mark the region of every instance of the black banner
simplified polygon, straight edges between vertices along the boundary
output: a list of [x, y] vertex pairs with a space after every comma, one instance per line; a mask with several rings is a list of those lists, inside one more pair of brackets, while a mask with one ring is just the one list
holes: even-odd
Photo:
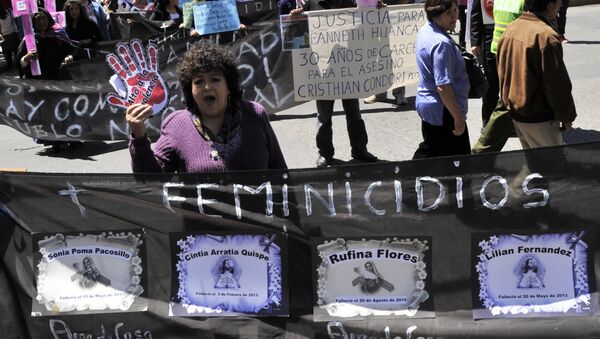
[[[7, 125], [28, 136], [48, 140], [127, 140], [129, 133], [124, 117], [124, 111], [110, 106], [107, 102], [108, 95], [115, 91], [108, 81], [114, 73], [107, 64], [106, 57], [109, 53], [115, 53], [115, 45], [118, 41], [100, 43], [97, 49], [87, 51], [90, 57], [63, 67], [62, 77], [69, 80], [46, 81], [42, 80], [24, 80], [0, 75], [0, 123]], [[260, 102], [270, 114], [294, 106], [292, 84], [289, 80], [291, 76], [291, 54], [282, 51], [278, 19], [274, 19], [278, 9], [270, 2], [259, 1], [240, 4], [247, 13], [242, 17], [249, 26], [247, 30], [238, 32], [225, 45], [238, 59], [244, 98]], [[150, 136], [158, 135], [162, 120], [169, 114], [184, 107], [183, 101], [175, 71], [176, 64], [190, 44], [198, 40], [188, 38], [185, 31], [171, 30], [163, 32], [156, 22], [144, 19], [139, 13], [121, 14], [134, 22], [128, 32], [130, 38], [139, 37], [158, 46], [158, 70], [167, 85], [170, 99], [167, 109], [158, 117], [151, 119], [148, 126]], [[219, 43], [226, 40], [217, 35], [212, 35], [204, 38]]]
[[[0, 174], [1, 229], [0, 322], [3, 338], [172, 338], [213, 337], [217, 338], [298, 337], [386, 338], [541, 337], [592, 337], [598, 335], [597, 317], [592, 315], [564, 316], [544, 319], [520, 317], [473, 320], [474, 308], [487, 307], [472, 291], [479, 289], [472, 254], [497, 243], [488, 235], [535, 234], [557, 233], [578, 246], [580, 240], [596, 242], [599, 212], [595, 205], [600, 197], [599, 166], [595, 160], [600, 151], [600, 142], [578, 145], [505, 153], [305, 170], [244, 172], [210, 174], [102, 174], [77, 175], [53, 174]], [[285, 232], [288, 238], [289, 288], [289, 317], [190, 318], [169, 316], [173, 270], [168, 234], [176, 232], [208, 233], [217, 231], [235, 233], [256, 232], [263, 234]], [[143, 229], [148, 263], [147, 281], [148, 311], [87, 315], [55, 315], [30, 317], [37, 293], [32, 260], [32, 236], [37, 233], [99, 232]], [[312, 302], [316, 300], [312, 282], [318, 263], [311, 263], [311, 240], [316, 237], [339, 238], [413, 238], [427, 245], [427, 262], [426, 289], [431, 296], [434, 318], [398, 317], [370, 317], [368, 321], [341, 319], [314, 323]], [[520, 275], [529, 274], [526, 280], [506, 277], [528, 289], [549, 284], [551, 271], [546, 268], [546, 276], [539, 269], [553, 264], [540, 255], [541, 262], [527, 260]], [[591, 309], [597, 308], [596, 273], [591, 266], [586, 274], [591, 282], [578, 290], [588, 289]], [[587, 247], [590, 258], [598, 255], [597, 247]], [[534, 239], [525, 244], [538, 248], [543, 241]], [[382, 276], [395, 287], [399, 284], [386, 273]], [[489, 258], [507, 254], [498, 247]], [[564, 257], [569, 252], [552, 247], [553, 251]]]

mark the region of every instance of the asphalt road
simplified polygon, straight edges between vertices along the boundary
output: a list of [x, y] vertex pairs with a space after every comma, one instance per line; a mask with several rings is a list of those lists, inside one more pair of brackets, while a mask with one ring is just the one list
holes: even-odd
[[[569, 8], [566, 37], [571, 41], [564, 45], [564, 55], [573, 85], [573, 94], [579, 116], [574, 124], [574, 128], [564, 139], [569, 143], [600, 140], [600, 119], [596, 116], [600, 110], [600, 4]], [[0, 168], [18, 168], [33, 172], [80, 173], [131, 173], [129, 156], [126, 141], [108, 142], [87, 142], [80, 148], [55, 153], [44, 147], [33, 143], [31, 139], [4, 125], [0, 125]], [[369, 136], [368, 149], [383, 161], [397, 161], [410, 160], [421, 138], [419, 117], [414, 109], [415, 85], [406, 87], [409, 105], [398, 108], [390, 104], [360, 104]], [[290, 168], [305, 168], [314, 166], [317, 155], [315, 136], [317, 124], [315, 102], [309, 102], [278, 113], [271, 120]], [[346, 130], [345, 118], [338, 99], [333, 120], [336, 164], [351, 163], [350, 148]], [[469, 114], [467, 122], [472, 146], [479, 136], [481, 128], [481, 99], [472, 99], [469, 103]], [[511, 138], [504, 151], [520, 149], [518, 139]]]

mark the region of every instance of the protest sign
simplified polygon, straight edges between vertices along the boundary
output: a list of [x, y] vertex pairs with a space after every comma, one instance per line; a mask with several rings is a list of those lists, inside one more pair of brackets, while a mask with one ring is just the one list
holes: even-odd
[[218, 0], [216, 1], [207, 1], [200, 3], [194, 3], [193, 8], [194, 23], [196, 31], [201, 35], [205, 35], [222, 32], [238, 30], [240, 26], [240, 22], [238, 14], [235, 0]]
[[481, 1], [482, 14], [483, 24], [485, 25], [494, 24], [494, 16], [493, 12], [494, 4], [494, 0], [474, 0], [477, 1]]
[[48, 12], [52, 13], [56, 12], [56, 4], [55, 0], [44, 0], [44, 8], [49, 11]]
[[52, 16], [56, 23], [60, 25], [61, 27], [65, 27], [66, 25], [66, 21], [65, 12], [63, 11], [57, 11], [59, 12], [55, 12], [51, 13]]
[[33, 0], [15, 0], [17, 1], [12, 1], [12, 8], [14, 17], [18, 17], [24, 15], [28, 15], [34, 13], [38, 11], [37, 1]]
[[[81, 60], [63, 67], [63, 73], [74, 80], [55, 81], [15, 79], [11, 77], [0, 76], [0, 122], [28, 136], [50, 140], [127, 140], [129, 133], [123, 110], [108, 104], [108, 98], [114, 89], [108, 81], [114, 74], [104, 56], [111, 54], [120, 55], [115, 45], [107, 44], [93, 50], [95, 58]], [[294, 106], [291, 78], [291, 55], [287, 52], [282, 53], [278, 19], [249, 27], [249, 35], [226, 46], [239, 61], [240, 84], [244, 91], [244, 99], [260, 102], [270, 114]], [[177, 30], [164, 34], [155, 34], [161, 31], [153, 25], [153, 21], [144, 19], [135, 12], [131, 20], [136, 20], [150, 38], [143, 41], [145, 47], [150, 41], [158, 47], [158, 69], [169, 94], [164, 111], [148, 122], [148, 135], [152, 137], [158, 135], [161, 122], [171, 113], [184, 107], [184, 102], [175, 70], [177, 63], [194, 40], [188, 39], [184, 31]]]
[[56, 4], [55, 0], [44, 0], [44, 7], [51, 15], [55, 21], [57, 23], [62, 27], [66, 27], [66, 23], [65, 12], [60, 8], [58, 12], [56, 8]]
[[425, 13], [421, 5], [406, 5], [404, 6], [390, 6], [382, 9], [372, 8], [358, 8], [308, 12], [308, 37], [309, 47], [304, 49], [294, 49], [292, 53], [294, 78], [294, 97], [296, 101], [323, 99], [363, 98], [398, 87], [417, 82], [418, 78], [415, 51], [415, 40], [419, 29], [426, 21]]
[[284, 15], [280, 16], [281, 33], [282, 41], [282, 48], [286, 50], [310, 48], [309, 41], [308, 14], [301, 14], [299, 15]]
[[137, 39], [132, 39], [129, 44], [123, 43], [117, 44], [116, 48], [118, 55], [111, 53], [107, 55], [106, 59], [108, 64], [115, 73], [110, 79], [110, 83], [118, 94], [112, 93], [107, 98], [108, 103], [114, 107], [123, 109], [127, 109], [130, 105], [137, 104], [146, 104], [152, 106], [152, 115], [160, 114], [167, 106], [169, 99], [168, 89], [158, 69], [158, 49], [155, 44], [149, 43], [145, 48], [141, 41]]

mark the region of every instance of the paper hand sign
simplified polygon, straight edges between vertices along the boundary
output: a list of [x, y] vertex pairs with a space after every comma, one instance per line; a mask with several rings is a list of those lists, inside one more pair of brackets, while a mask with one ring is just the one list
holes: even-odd
[[118, 94], [114, 93], [109, 94], [107, 100], [110, 105], [119, 108], [126, 108], [133, 104], [147, 104], [152, 106], [153, 115], [161, 113], [168, 105], [169, 99], [167, 86], [158, 71], [158, 47], [150, 42], [146, 49], [138, 38], [126, 43], [117, 43], [116, 50], [119, 56], [112, 53], [108, 54], [106, 58], [107, 63], [115, 73], [110, 79], [111, 84]]
[[484, 0], [483, 2], [483, 6], [484, 10], [487, 14], [489, 17], [494, 18], [493, 10], [494, 4], [494, 0]]

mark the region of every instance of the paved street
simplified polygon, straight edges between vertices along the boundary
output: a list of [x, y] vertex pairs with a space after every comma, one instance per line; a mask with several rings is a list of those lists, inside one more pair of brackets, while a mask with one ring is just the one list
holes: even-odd
[[[600, 140], [600, 119], [596, 116], [600, 107], [600, 4], [569, 8], [566, 35], [571, 42], [563, 45], [566, 63], [573, 83], [573, 92], [579, 116], [574, 124], [574, 130], [565, 136], [567, 143]], [[110, 142], [86, 142], [83, 147], [56, 154], [40, 145], [34, 144], [31, 139], [8, 127], [0, 124], [0, 168], [24, 168], [32, 172], [131, 173], [126, 141]], [[409, 160], [421, 139], [419, 118], [414, 108], [415, 85], [406, 87], [409, 105], [398, 108], [389, 104], [365, 104], [361, 102], [361, 107], [369, 135], [369, 150], [383, 160], [390, 161]], [[290, 168], [314, 167], [317, 151], [315, 144], [316, 122], [316, 107], [314, 102], [309, 102], [276, 114], [271, 120]], [[345, 118], [338, 100], [333, 122], [337, 164], [351, 160], [349, 143], [346, 131]], [[472, 99], [469, 103], [468, 127], [472, 146], [478, 138], [481, 130], [481, 99]], [[513, 137], [504, 150], [521, 149], [518, 140]]]

